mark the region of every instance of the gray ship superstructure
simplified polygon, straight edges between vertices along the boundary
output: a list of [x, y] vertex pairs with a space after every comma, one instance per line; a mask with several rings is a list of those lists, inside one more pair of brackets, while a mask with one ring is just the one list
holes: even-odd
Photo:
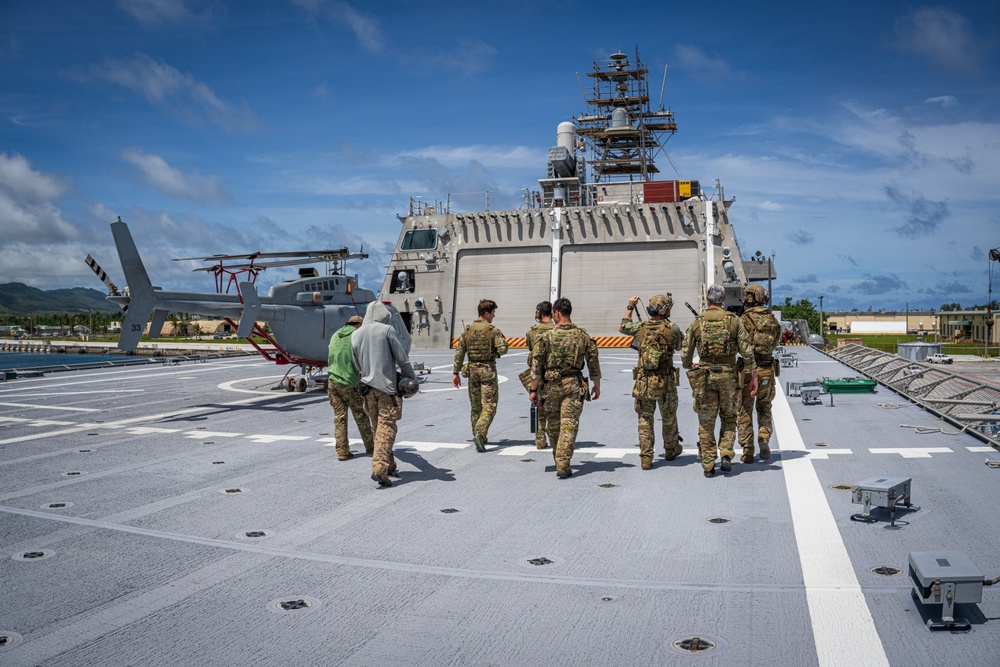
[[605, 347], [628, 344], [617, 332], [626, 299], [638, 292], [643, 298], [670, 291], [676, 303], [672, 318], [684, 329], [694, 317], [683, 305], [684, 301], [702, 309], [707, 286], [718, 281], [727, 286], [727, 304], [739, 304], [751, 265], [744, 266], [728, 212], [734, 200], [726, 198], [720, 183], [706, 191], [697, 180], [662, 180], [654, 159], [677, 129], [672, 110], [651, 108], [647, 67], [636, 52], [634, 59], [617, 52], [606, 61], [595, 61], [589, 73], [594, 92], [586, 98], [587, 112], [557, 126], [556, 145], [549, 149], [546, 175], [516, 210], [451, 211], [450, 197], [442, 204], [411, 203], [379, 297], [393, 303], [409, 323], [415, 347], [446, 348], [475, 315], [478, 300], [489, 297], [500, 305], [504, 331], [515, 336], [531, 327], [536, 303], [565, 296], [575, 304], [573, 318]]

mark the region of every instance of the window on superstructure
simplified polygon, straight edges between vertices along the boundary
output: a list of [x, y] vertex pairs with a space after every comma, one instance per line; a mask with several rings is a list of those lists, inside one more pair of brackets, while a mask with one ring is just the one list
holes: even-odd
[[421, 229], [419, 230], [410, 230], [405, 233], [400, 246], [400, 250], [427, 250], [436, 248], [437, 233], [437, 229]]

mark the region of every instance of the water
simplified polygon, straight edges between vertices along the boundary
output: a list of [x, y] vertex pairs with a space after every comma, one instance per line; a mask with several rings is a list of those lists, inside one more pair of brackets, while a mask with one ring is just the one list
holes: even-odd
[[35, 368], [53, 366], [92, 364], [113, 361], [121, 361], [123, 357], [119, 355], [85, 354], [75, 353], [32, 353], [0, 351], [0, 370]]

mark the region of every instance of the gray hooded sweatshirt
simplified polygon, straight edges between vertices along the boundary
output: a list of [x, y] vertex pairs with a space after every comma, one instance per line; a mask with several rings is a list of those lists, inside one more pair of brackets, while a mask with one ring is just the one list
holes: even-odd
[[401, 374], [416, 380], [416, 376], [408, 357], [410, 338], [401, 319], [392, 308], [379, 301], [374, 301], [368, 305], [362, 326], [351, 336], [352, 355], [359, 372], [361, 383], [390, 395], [397, 394], [397, 365], [401, 370]]

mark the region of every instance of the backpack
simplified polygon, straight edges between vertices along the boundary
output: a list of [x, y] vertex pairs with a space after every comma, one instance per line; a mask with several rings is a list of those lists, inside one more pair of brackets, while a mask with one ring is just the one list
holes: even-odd
[[699, 357], [705, 359], [735, 356], [735, 342], [729, 327], [730, 317], [736, 317], [727, 312], [724, 317], [718, 319], [714, 318], [709, 319], [701, 315], [701, 333], [698, 348]]
[[550, 343], [545, 365], [547, 370], [562, 373], [582, 368], [582, 360], [585, 349], [584, 333], [576, 327], [568, 328], [555, 327], [546, 334], [549, 338]]
[[671, 339], [671, 325], [666, 321], [649, 324], [645, 324], [642, 328], [638, 348], [639, 355], [638, 368], [647, 372], [666, 372], [672, 365], [672, 360], [674, 349]]
[[753, 349], [755, 354], [767, 357], [771, 355], [779, 337], [779, 325], [774, 316], [767, 312], [747, 312], [748, 332], [750, 336]]

